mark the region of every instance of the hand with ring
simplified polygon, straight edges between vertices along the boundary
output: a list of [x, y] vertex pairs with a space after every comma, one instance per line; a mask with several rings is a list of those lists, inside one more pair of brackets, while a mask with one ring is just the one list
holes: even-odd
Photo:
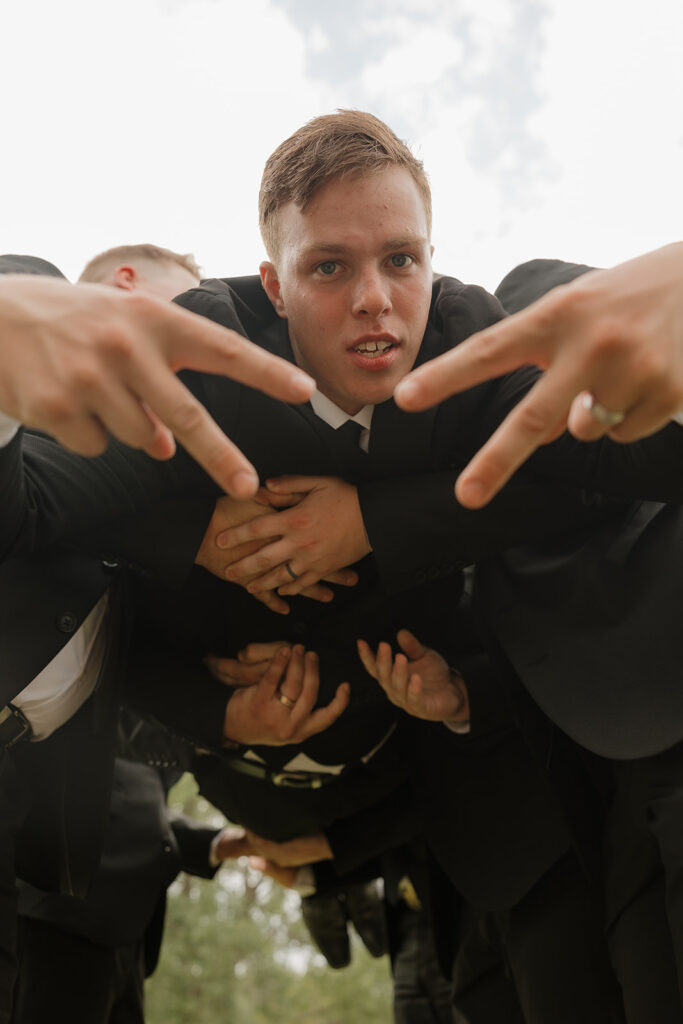
[[[289, 613], [289, 604], [276, 589], [278, 582], [287, 583], [294, 588], [291, 592], [321, 602], [328, 602], [333, 599], [334, 593], [325, 583], [352, 585], [357, 581], [357, 573], [345, 568], [325, 573], [322, 578], [309, 575], [307, 581], [299, 582], [302, 573], [293, 568], [291, 561], [281, 562], [276, 568], [276, 575], [265, 587], [261, 581], [263, 569], [249, 565], [248, 559], [266, 548], [276, 547], [289, 527], [287, 520], [278, 514], [278, 508], [292, 504], [292, 495], [277, 495], [262, 488], [253, 500], [237, 501], [225, 496], [217, 500], [211, 520], [194, 561], [220, 579], [227, 579], [248, 589], [254, 597], [275, 613], [283, 615]], [[253, 534], [248, 540], [238, 540], [235, 530], [242, 526], [242, 534]], [[330, 533], [324, 514], [319, 532]], [[265, 551], [263, 556], [270, 565], [274, 565]], [[259, 519], [265, 519], [265, 527], [257, 523]]]
[[225, 740], [245, 745], [284, 745], [300, 743], [329, 727], [345, 711], [349, 698], [349, 683], [341, 683], [330, 703], [322, 708], [315, 708], [319, 687], [319, 663], [317, 654], [312, 651], [305, 652], [302, 644], [291, 647], [280, 647], [258, 683], [241, 687], [230, 698], [226, 707], [223, 731]]
[[357, 573], [348, 567], [359, 561], [371, 551], [364, 524], [356, 486], [338, 478], [293, 476], [267, 480], [268, 501], [280, 510], [231, 527], [216, 536], [216, 546], [225, 550], [259, 542], [259, 548], [227, 566], [224, 574], [227, 579], [242, 585], [255, 596], [274, 592], [281, 597], [295, 595], [314, 596], [319, 600], [333, 600], [333, 591], [323, 583], [352, 586], [358, 581]]
[[401, 408], [417, 412], [454, 394], [522, 366], [535, 365], [545, 371], [462, 472], [456, 486], [456, 496], [463, 505], [476, 509], [488, 502], [535, 449], [556, 437], [566, 427], [578, 440], [593, 441], [607, 434], [615, 441], [628, 442], [644, 438], [677, 419], [683, 407], [683, 243], [677, 242], [606, 270], [594, 271], [551, 291], [525, 309], [474, 335], [451, 351], [419, 367], [398, 384], [394, 397]]

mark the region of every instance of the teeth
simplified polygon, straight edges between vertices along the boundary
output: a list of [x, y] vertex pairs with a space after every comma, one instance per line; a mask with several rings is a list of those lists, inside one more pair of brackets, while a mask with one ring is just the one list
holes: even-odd
[[383, 354], [392, 347], [392, 342], [380, 341], [376, 342], [368, 341], [356, 347], [354, 351], [367, 356], [375, 357]]

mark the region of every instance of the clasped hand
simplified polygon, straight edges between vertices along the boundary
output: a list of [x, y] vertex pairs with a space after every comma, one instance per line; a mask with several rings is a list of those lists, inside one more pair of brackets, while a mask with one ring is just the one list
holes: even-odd
[[283, 477], [268, 482], [254, 501], [238, 502], [225, 498], [219, 500], [196, 561], [217, 576], [239, 584], [274, 611], [285, 615], [290, 609], [283, 597], [298, 594], [324, 602], [333, 600], [333, 592], [319, 581], [348, 586], [354, 585], [358, 579], [357, 573], [347, 567], [365, 556], [371, 549], [365, 530], [356, 487], [340, 479], [329, 477]]
[[293, 647], [277, 644], [251, 644], [253, 660], [222, 659], [209, 656], [204, 661], [215, 676], [238, 687], [227, 702], [223, 730], [224, 740], [248, 746], [257, 745], [275, 746], [301, 743], [332, 725], [348, 705], [350, 687], [348, 683], [341, 683], [329, 705], [315, 709], [319, 688], [319, 665], [317, 653], [305, 650], [301, 644]]

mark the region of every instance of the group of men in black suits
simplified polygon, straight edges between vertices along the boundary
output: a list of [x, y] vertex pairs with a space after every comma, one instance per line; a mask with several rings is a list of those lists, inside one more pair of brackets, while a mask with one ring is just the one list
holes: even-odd
[[[420, 415], [404, 414], [390, 397], [410, 368], [440, 355], [505, 314], [499, 303], [480, 289], [431, 274], [429, 189], [421, 165], [381, 121], [357, 112], [341, 112], [312, 121], [277, 149], [266, 165], [260, 200], [261, 227], [269, 257], [260, 276], [205, 283], [178, 301], [310, 372], [319, 387], [309, 406], [287, 406], [226, 379], [189, 374], [187, 384], [251, 460], [263, 481], [278, 477], [254, 508], [229, 504], [185, 450], [158, 464], [114, 441], [97, 461], [79, 460], [45, 439], [14, 436], [0, 452], [0, 475], [9, 495], [0, 525], [0, 550], [14, 568], [35, 549], [77, 537], [90, 573], [123, 561], [138, 570], [118, 594], [109, 589], [110, 623], [138, 600], [127, 678], [132, 699], [201, 749], [193, 765], [205, 792], [250, 830], [246, 846], [290, 866], [330, 858], [341, 875], [392, 849], [419, 833], [426, 835], [434, 860], [422, 896], [438, 906], [434, 922], [443, 959], [453, 958], [455, 1019], [472, 1021], [681, 1020], [677, 824], [680, 697], [675, 684], [677, 636], [666, 611], [675, 607], [678, 586], [669, 553], [676, 550], [678, 513], [664, 502], [681, 502], [682, 429], [675, 423], [636, 445], [580, 444], [566, 434], [540, 451], [491, 505], [475, 514], [456, 503], [452, 487], [461, 468], [537, 379], [531, 369], [510, 373]], [[367, 655], [405, 626], [416, 632], [387, 675]], [[253, 642], [272, 645], [257, 661], [250, 687], [227, 690], [206, 668], [241, 685], [247, 657], [235, 653]], [[72, 633], [92, 610], [92, 587], [78, 612], [60, 618]], [[521, 272], [543, 291], [545, 271], [580, 273], [554, 264]], [[389, 699], [356, 657], [356, 639], [370, 640], [365, 652]], [[329, 598], [321, 579], [348, 583], [351, 563], [359, 581]], [[657, 606], [648, 599], [653, 565], [660, 565]], [[606, 882], [611, 967], [601, 899]], [[284, 596], [293, 607], [285, 620], [273, 610]], [[418, 641], [446, 655], [446, 670]], [[461, 571], [476, 562], [473, 589]], [[196, 557], [223, 579], [191, 566]], [[81, 578], [72, 580], [73, 595], [85, 594]], [[104, 670], [120, 677], [108, 653]]]

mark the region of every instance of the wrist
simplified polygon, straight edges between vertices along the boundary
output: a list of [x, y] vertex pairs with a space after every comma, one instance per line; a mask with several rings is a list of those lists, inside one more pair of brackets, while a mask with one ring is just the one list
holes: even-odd
[[459, 702], [457, 709], [451, 714], [445, 722], [449, 727], [468, 726], [470, 721], [470, 711], [468, 693], [464, 679], [457, 669], [449, 668], [452, 685], [458, 696]]

